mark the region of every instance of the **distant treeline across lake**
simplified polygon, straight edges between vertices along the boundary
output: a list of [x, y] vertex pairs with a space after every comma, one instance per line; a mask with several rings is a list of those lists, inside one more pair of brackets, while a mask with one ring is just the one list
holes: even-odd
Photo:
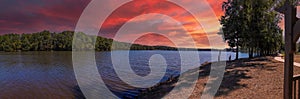
[[[74, 35], [74, 31], [66, 31], [59, 33], [52, 33], [48, 31], [41, 31], [43, 32], [24, 34], [9, 34], [1, 35], [0, 38], [0, 51], [14, 52], [15, 51], [72, 51], [72, 44]], [[97, 41], [95, 41], [88, 35], [87, 35], [83, 33], [78, 33], [76, 36], [79, 38], [84, 40], [84, 42], [91, 42], [96, 42], [95, 45], [90, 45], [93, 43], [82, 43], [79, 45], [74, 46], [82, 49], [87, 48], [92, 48], [96, 50], [97, 51], [109, 51], [112, 49], [111, 47], [114, 40], [98, 36], [96, 40]], [[120, 42], [115, 41], [116, 43], [115, 49], [119, 49], [120, 50], [129, 48], [133, 50], [177, 50], [177, 48], [164, 46], [150, 46], [135, 44]]]
[[[84, 34], [86, 33], [76, 33], [76, 37], [81, 39], [77, 41], [81, 41], [83, 42], [78, 42], [73, 48], [72, 44], [73, 44], [74, 31], [64, 31], [60, 33], [52, 33], [49, 31], [44, 31], [35, 33], [21, 34], [9, 34], [1, 35], [0, 38], [0, 51], [12, 52], [21, 51], [72, 51], [72, 49], [90, 49], [98, 51], [122, 50], [180, 50], [191, 50], [206, 51], [210, 51], [213, 49], [205, 49], [183, 48], [179, 48], [164, 46], [150, 46], [137, 44], [133, 44], [122, 42], [115, 41], [112, 39], [102, 37], [98, 36], [94, 40], [91, 36]], [[115, 46], [112, 47], [113, 43], [114, 41]], [[94, 42], [96, 43], [91, 43]]]

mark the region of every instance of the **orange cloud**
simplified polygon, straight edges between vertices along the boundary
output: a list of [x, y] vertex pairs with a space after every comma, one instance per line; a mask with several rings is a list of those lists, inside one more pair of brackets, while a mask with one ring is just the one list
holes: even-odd
[[171, 40], [164, 36], [159, 34], [153, 33], [148, 33], [140, 37], [132, 43], [139, 44], [145, 44], [146, 41], [147, 43], [147, 45], [153, 46], [157, 46], [166, 45], [175, 47], [176, 46]]
[[[196, 16], [194, 16], [183, 8], [173, 3], [163, 0], [158, 1], [154, 0], [135, 0], [132, 2], [130, 2], [120, 7], [113, 12], [104, 23], [101, 28], [100, 33], [109, 37], [114, 38], [115, 33], [126, 23], [130, 22], [137, 25], [132, 25], [132, 27], [136, 27], [137, 30], [142, 25], [147, 26], [153, 29], [157, 32], [163, 33], [172, 36], [177, 36], [178, 40], [182, 40], [183, 42], [182, 46], [190, 47], [192, 43], [188, 42], [184, 42], [184, 38], [186, 38], [181, 36], [187, 35], [191, 35], [195, 42], [198, 47], [207, 47], [209, 46], [207, 34], [204, 31], [201, 26], [201, 24], [207, 24], [210, 28], [205, 30], [206, 32], [215, 33], [219, 31], [219, 26], [209, 25], [213, 19], [214, 15], [210, 15], [209, 13], [203, 12], [199, 12], [199, 14], [202, 14], [203, 18], [199, 18], [197, 13]], [[174, 23], [170, 23], [166, 21], [155, 21], [156, 18], [158, 20], [162, 18], [161, 16], [141, 17], [135, 18], [138, 16], [150, 13], [157, 13], [166, 15], [171, 17], [177, 21], [180, 22], [184, 29], [179, 25], [174, 25]], [[139, 44], [154, 45], [151, 40], [155, 41], [159, 45], [174, 46], [169, 43], [165, 43], [165, 41], [159, 39], [155, 39], [155, 35], [151, 34], [152, 35], [146, 35], [147, 37], [143, 36], [142, 38], [147, 40], [141, 40], [141, 38], [138, 41]], [[223, 1], [217, 0], [207, 0], [211, 6], [217, 17], [221, 17], [222, 13], [221, 5]], [[132, 31], [129, 35], [139, 34], [133, 31], [136, 28], [131, 28], [131, 30], [126, 31]], [[208, 23], [198, 23], [197, 18], [201, 20], [206, 20], [204, 21]], [[154, 32], [149, 29], [144, 29], [150, 31], [145, 31], [140, 33], [150, 32]], [[184, 2], [192, 4], [193, 2], [192, 0]], [[126, 38], [118, 38], [122, 40], [126, 42]], [[154, 21], [147, 22], [152, 19]], [[137, 24], [142, 23], [144, 24]]]
[[[211, 24], [215, 16], [208, 12], [209, 9], [199, 9], [200, 12], [193, 15], [180, 6], [165, 0], [134, 0], [122, 6], [117, 9], [107, 18], [100, 31], [100, 36], [114, 38], [115, 33], [125, 24], [127, 23], [131, 24], [132, 28], [126, 32], [129, 34], [116, 40], [127, 41], [130, 36], [145, 33], [161, 33], [176, 39], [180, 44], [181, 47], [192, 47], [193, 43], [188, 40], [188, 36], [192, 36], [195, 42], [198, 46], [196, 47], [209, 47], [205, 38], [210, 37], [212, 32], [214, 34], [219, 31], [219, 26]], [[10, 0], [11, 2], [1, 1], [0, 5], [6, 9], [0, 9], [0, 29], [0, 33], [29, 33], [47, 30], [58, 32], [66, 30], [74, 30], [81, 13], [91, 0], [82, 0], [78, 1], [70, 0], [60, 0], [24, 1]], [[221, 7], [221, 3], [226, 0], [205, 0], [208, 2], [218, 18], [223, 14]], [[151, 13], [158, 13], [166, 15], [181, 23], [170, 22], [164, 17], [157, 15], [145, 17], [136, 17]], [[193, 7], [196, 0], [185, 0], [181, 2]], [[148, 45], [151, 44], [150, 40], [139, 40], [139, 43]], [[116, 0], [108, 0], [107, 5], [115, 4]], [[147, 35], [157, 42], [166, 42], [158, 39], [154, 39], [152, 35]], [[205, 24], [209, 28], [204, 30], [201, 24]], [[170, 43], [160, 43], [164, 45], [171, 46]], [[203, 23], [198, 23], [197, 19], [205, 22]], [[137, 32], [137, 29], [146, 31]], [[196, 6], [198, 7], [204, 6], [200, 4]], [[15, 9], [15, 5], [19, 7], [19, 9]], [[204, 2], [200, 0], [196, 2]], [[147, 38], [146, 36], [141, 38]]]

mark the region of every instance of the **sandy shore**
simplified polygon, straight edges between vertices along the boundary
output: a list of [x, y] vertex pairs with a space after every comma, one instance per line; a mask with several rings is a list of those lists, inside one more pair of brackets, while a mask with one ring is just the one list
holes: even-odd
[[[243, 59], [231, 62], [227, 62], [227, 64], [223, 79], [220, 87], [215, 97], [215, 98], [220, 99], [234, 99], [238, 98], [249, 99], [257, 99], [264, 98], [271, 99], [283, 99], [283, 63], [278, 61], [274, 60], [274, 57], [261, 57], [259, 58], [247, 59]], [[200, 67], [202, 68], [191, 70], [183, 75], [189, 75], [195, 73], [199, 73], [199, 77], [195, 88], [192, 95], [188, 98], [193, 99], [199, 99], [201, 96], [204, 88], [207, 83], [210, 68], [210, 64], [206, 64]], [[164, 96], [176, 85], [185, 84], [180, 81], [176, 83], [176, 78], [170, 80], [170, 82], [160, 84], [154, 87], [140, 95], [140, 98], [160, 98]], [[300, 74], [300, 67], [294, 67], [294, 74]], [[300, 62], [298, 58], [300, 56], [296, 56], [296, 62]], [[183, 88], [178, 94], [186, 90]]]

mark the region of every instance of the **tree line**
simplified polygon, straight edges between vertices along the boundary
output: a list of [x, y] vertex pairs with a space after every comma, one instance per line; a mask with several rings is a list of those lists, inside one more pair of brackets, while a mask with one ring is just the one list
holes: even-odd
[[241, 50], [249, 52], [249, 57], [253, 57], [255, 53], [260, 56], [270, 55], [275, 54], [282, 48], [283, 43], [283, 39], [282, 34], [283, 30], [280, 28], [279, 24], [282, 18], [282, 16], [277, 12], [269, 9], [274, 8], [274, 4], [277, 3], [276, 0], [228, 0], [222, 3], [222, 8], [225, 14], [221, 17], [220, 22], [222, 26], [220, 34], [224, 36], [225, 41], [227, 42], [229, 46], [236, 49], [236, 57], [238, 57], [238, 52]]
[[[122, 42], [115, 41], [115, 46], [112, 47], [114, 40], [98, 36], [96, 37], [95, 41], [90, 36], [85, 34], [86, 33], [76, 33], [76, 35], [75, 35], [74, 31], [64, 31], [60, 33], [54, 33], [45, 30], [45, 31], [35, 33], [23, 34], [9, 34], [1, 35], [0, 38], [0, 51], [12, 52], [21, 51], [71, 51], [74, 49], [72, 48], [80, 49], [92, 49], [96, 51], [100, 51], [121, 50], [172, 50], [177, 50], [177, 48], [164, 46], [150, 46], [135, 44], [126, 43]], [[73, 37], [76, 36], [82, 40], [82, 42], [76, 43], [78, 44], [73, 47], [72, 47], [73, 41]], [[94, 46], [92, 42], [96, 42]], [[88, 42], [90, 43], [85, 43]]]

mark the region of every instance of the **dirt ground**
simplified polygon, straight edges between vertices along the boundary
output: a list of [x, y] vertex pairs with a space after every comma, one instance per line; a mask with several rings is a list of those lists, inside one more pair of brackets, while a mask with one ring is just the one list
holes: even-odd
[[[283, 63], [278, 61], [274, 60], [274, 57], [258, 57], [260, 58], [247, 59], [243, 59], [231, 62], [227, 62], [227, 64], [224, 75], [221, 85], [216, 94], [214, 98], [221, 99], [262, 99], [260, 98], [267, 99], [283, 99], [283, 73], [284, 75], [283, 68]], [[208, 77], [210, 70], [210, 64], [206, 64], [197, 69], [192, 70], [184, 74], [184, 77], [198, 72], [200, 76], [199, 77], [195, 88], [192, 94], [189, 98], [192, 99], [199, 99], [201, 96], [204, 88], [207, 83]], [[167, 94], [174, 86], [185, 83], [180, 82], [174, 83], [168, 83], [157, 86], [151, 91], [143, 95], [142, 98], [160, 98]], [[300, 67], [294, 67], [294, 74], [300, 74]], [[300, 55], [295, 55], [295, 61], [300, 63]], [[183, 88], [178, 94], [182, 93], [185, 89]]]

